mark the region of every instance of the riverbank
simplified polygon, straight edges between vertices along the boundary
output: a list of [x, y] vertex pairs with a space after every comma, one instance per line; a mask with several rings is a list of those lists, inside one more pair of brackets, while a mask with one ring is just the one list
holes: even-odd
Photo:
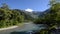
[[9, 26], [11, 27], [4, 28], [0, 28], [0, 31], [5, 30], [17, 28], [19, 26]]
[[0, 31], [5, 30], [13, 29], [16, 28], [21, 27], [25, 24], [23, 23], [19, 23], [19, 24], [12, 26], [1, 28], [0, 27]]
[[42, 29], [42, 27], [38, 27], [37, 25], [32, 22], [25, 22], [25, 23], [17, 25], [18, 27], [10, 29], [9, 27], [9, 29], [0, 31], [0, 34], [6, 34], [17, 33], [15, 32], [20, 33], [22, 32], [24, 34], [23, 32], [25, 32], [26, 30], [26, 32], [39, 30], [40, 29]]
[[24, 25], [24, 23], [19, 23], [19, 24], [12, 26], [1, 28], [0, 27], [0, 31], [12, 29], [20, 27], [23, 27]]

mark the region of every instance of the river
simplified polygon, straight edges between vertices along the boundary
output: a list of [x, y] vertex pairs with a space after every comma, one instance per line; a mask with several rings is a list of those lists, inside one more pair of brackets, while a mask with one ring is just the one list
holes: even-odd
[[37, 25], [32, 22], [27, 23], [29, 22], [27, 22], [25, 23], [24, 24], [22, 27], [18, 27], [13, 29], [8, 30], [0, 31], [0, 34], [31, 34], [36, 32], [42, 29], [43, 29], [45, 28], [41, 26], [44, 26], [42, 24], [38, 25]]

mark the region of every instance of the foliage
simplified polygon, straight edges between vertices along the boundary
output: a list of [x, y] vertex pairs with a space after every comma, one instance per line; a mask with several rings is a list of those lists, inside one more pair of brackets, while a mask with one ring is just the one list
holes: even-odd
[[[33, 22], [39, 24], [44, 24], [48, 25], [48, 31], [49, 31], [54, 28], [58, 26], [60, 26], [60, 3], [58, 2], [53, 1], [55, 2], [53, 2], [52, 0], [52, 3], [50, 4], [52, 4], [50, 8], [50, 12], [43, 16], [41, 20], [41, 17], [40, 17]], [[45, 34], [45, 33], [44, 32], [44, 34]]]
[[0, 7], [0, 28], [10, 26], [16, 25], [23, 22], [24, 21], [24, 17], [23, 14], [22, 16], [20, 12], [13, 10], [9, 9], [8, 5], [4, 4], [2, 5], [4, 6]]
[[40, 17], [34, 21], [38, 24], [42, 24], [40, 23], [50, 25], [55, 24], [59, 24], [60, 20], [60, 3], [55, 3], [57, 4], [53, 4], [50, 9], [50, 12], [45, 15], [41, 18]]

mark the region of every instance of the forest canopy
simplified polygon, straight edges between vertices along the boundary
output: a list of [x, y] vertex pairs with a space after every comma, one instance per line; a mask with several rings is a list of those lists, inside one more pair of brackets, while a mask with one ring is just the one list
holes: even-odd
[[10, 9], [8, 5], [5, 3], [1, 5], [3, 6], [0, 7], [0, 29], [2, 27], [13, 26], [11, 25], [16, 25], [23, 22], [25, 20], [32, 20], [30, 19], [31, 17], [26, 14], [21, 10], [17, 9]]

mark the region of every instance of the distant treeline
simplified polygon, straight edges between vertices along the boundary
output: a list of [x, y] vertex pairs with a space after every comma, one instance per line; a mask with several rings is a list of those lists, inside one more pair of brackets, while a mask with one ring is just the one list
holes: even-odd
[[23, 22], [24, 21], [28, 21], [32, 19], [30, 19], [31, 17], [29, 15], [25, 14], [22, 10], [16, 9], [10, 9], [8, 5], [5, 3], [4, 2], [0, 8], [0, 28], [10, 26], [16, 25]]

